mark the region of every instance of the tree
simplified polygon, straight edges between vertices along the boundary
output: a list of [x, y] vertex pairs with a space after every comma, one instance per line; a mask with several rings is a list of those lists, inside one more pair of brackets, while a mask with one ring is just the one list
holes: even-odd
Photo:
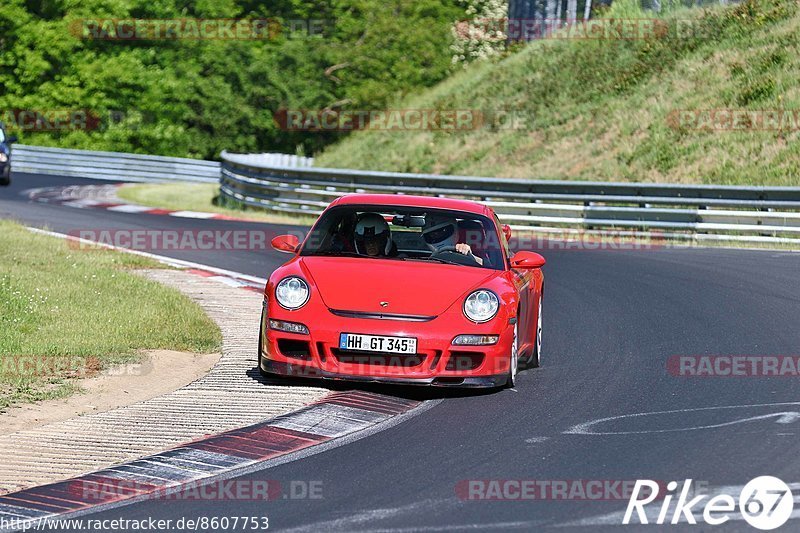
[[[320, 110], [328, 108], [381, 109], [412, 91], [435, 84], [451, 74], [451, 22], [466, 15], [458, 0], [275, 0], [268, 3], [256, 0], [205, 0], [199, 3], [182, 0], [83, 0], [79, 2], [43, 0], [4, 0], [0, 25], [0, 110], [87, 110], [98, 119], [91, 128], [38, 132], [28, 130], [14, 131], [25, 143], [80, 148], [213, 158], [222, 150], [296, 152], [298, 147], [308, 155], [341, 138], [342, 132], [282, 131], [272, 117], [282, 109]], [[193, 18], [271, 19], [277, 22], [281, 31], [261, 39], [245, 40], [107, 40], [87, 38], [70, 30], [83, 28], [82, 19], [189, 19]], [[312, 20], [321, 22], [321, 32], [312, 31]]]
[[574, 23], [577, 18], [577, 0], [567, 0], [567, 23]]
[[453, 42], [451, 49], [454, 53], [452, 57], [452, 65], [465, 65], [476, 60], [484, 60], [499, 57], [505, 49], [507, 37], [505, 27], [509, 22], [508, 0], [460, 0], [468, 19], [456, 21], [451, 28]]
[[548, 36], [554, 31], [558, 28], [559, 24], [556, 22], [557, 16], [556, 12], [558, 4], [560, 0], [547, 0], [546, 5], [546, 14], [547, 24], [546, 22], [547, 36]]

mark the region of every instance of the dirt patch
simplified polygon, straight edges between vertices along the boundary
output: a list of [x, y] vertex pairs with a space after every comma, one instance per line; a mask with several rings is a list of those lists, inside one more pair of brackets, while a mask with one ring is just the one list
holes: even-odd
[[25, 429], [29, 429], [87, 414], [101, 412], [132, 404], [174, 391], [207, 374], [220, 358], [220, 354], [201, 354], [164, 350], [145, 351], [140, 363], [113, 366], [91, 377], [75, 381], [82, 390], [76, 394], [64, 399], [50, 400], [12, 407], [0, 414], [0, 434], [8, 434]]

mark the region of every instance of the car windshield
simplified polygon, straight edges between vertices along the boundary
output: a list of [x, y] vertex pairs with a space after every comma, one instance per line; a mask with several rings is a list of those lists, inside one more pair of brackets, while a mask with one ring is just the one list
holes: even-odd
[[499, 241], [500, 237], [492, 220], [483, 216], [465, 212], [412, 207], [347, 205], [334, 207], [325, 212], [315, 224], [304, 243], [300, 254], [304, 256], [328, 256], [385, 259], [414, 262], [434, 262], [500, 270], [505, 268], [502, 245]]
[[5, 133], [2, 126], [0, 126], [0, 143], [4, 143], [6, 138]]

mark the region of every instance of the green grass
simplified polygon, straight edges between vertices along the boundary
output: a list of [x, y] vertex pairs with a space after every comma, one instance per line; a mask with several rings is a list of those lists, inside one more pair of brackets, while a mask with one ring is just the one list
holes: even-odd
[[141, 205], [172, 210], [186, 210], [215, 213], [265, 222], [284, 224], [312, 224], [317, 217], [288, 215], [271, 213], [252, 208], [239, 208], [216, 205], [215, 199], [219, 194], [219, 185], [211, 183], [169, 183], [167, 184], [130, 184], [118, 189], [118, 196], [127, 201]]
[[[773, 185], [798, 185], [800, 181], [800, 132], [797, 127], [781, 131], [703, 131], [677, 126], [672, 118], [678, 110], [740, 109], [759, 110], [779, 109], [800, 110], [800, 16], [797, 3], [789, 0], [747, 0], [738, 6], [672, 10], [662, 16], [670, 31], [649, 39], [621, 40], [546, 40], [533, 42], [498, 63], [476, 64], [433, 88], [396, 103], [393, 107], [417, 109], [476, 109], [485, 112], [511, 112], [522, 118], [523, 129], [481, 128], [465, 132], [408, 131], [404, 132], [366, 131], [357, 133], [317, 155], [316, 166], [414, 172], [550, 179]], [[654, 17], [625, 0], [618, 0], [604, 17]], [[687, 37], [676, 29], [690, 19], [698, 34]]]
[[7, 221], [0, 221], [0, 373], [0, 411], [12, 404], [66, 396], [76, 390], [74, 377], [92, 373], [109, 365], [137, 360], [137, 350], [152, 349], [167, 349], [204, 353], [217, 351], [221, 344], [221, 333], [199, 306], [177, 291], [126, 271], [135, 268], [161, 268], [160, 264], [139, 256], [101, 249], [85, 250], [71, 248], [65, 241], [31, 233], [20, 225]]

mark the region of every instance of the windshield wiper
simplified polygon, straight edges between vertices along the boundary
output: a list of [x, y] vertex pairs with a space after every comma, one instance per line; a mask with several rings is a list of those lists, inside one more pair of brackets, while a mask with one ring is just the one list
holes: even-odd
[[337, 251], [330, 250], [326, 251], [322, 251], [314, 252], [307, 255], [314, 256], [330, 256], [353, 257], [368, 258], [371, 256], [360, 254], [356, 252], [344, 251]]
[[416, 257], [414, 258], [407, 258], [408, 260], [417, 261], [432, 261], [441, 263], [446, 264], [455, 265], [459, 265], [460, 263], [445, 260], [440, 258], [434, 257]]
[[343, 257], [352, 257], [374, 259], [396, 260], [403, 261], [407, 258], [396, 256], [385, 256], [381, 255], [375, 256], [371, 256], [364, 254], [360, 254], [356, 252], [344, 251], [322, 251], [305, 254], [302, 255], [309, 256], [320, 256]]

